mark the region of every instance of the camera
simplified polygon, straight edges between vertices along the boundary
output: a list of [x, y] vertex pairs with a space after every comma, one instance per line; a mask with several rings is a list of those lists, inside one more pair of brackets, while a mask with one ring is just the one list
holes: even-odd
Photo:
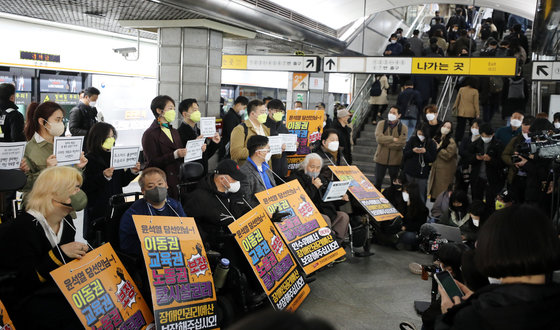
[[136, 47], [127, 47], [125, 48], [117, 48], [113, 49], [114, 52], [120, 54], [126, 58], [129, 54], [134, 53], [138, 52], [137, 51]]

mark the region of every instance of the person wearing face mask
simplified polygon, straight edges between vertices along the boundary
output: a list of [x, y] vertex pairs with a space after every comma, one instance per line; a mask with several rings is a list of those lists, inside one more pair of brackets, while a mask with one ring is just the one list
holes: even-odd
[[330, 117], [330, 116], [326, 111], [326, 107], [325, 103], [321, 102], [319, 102], [315, 107], [316, 110], [318, 111], [322, 111], [324, 112], [324, 116], [323, 129], [327, 129], [332, 127], [333, 121]]
[[[94, 87], [90, 87], [84, 90], [84, 97], [80, 99], [79, 104], [70, 110], [68, 127], [72, 136], [83, 136], [87, 137], [88, 132], [94, 124], [98, 122], [97, 119], [98, 112], [95, 106], [101, 91]], [[84, 147], [88, 142], [84, 139]]]
[[401, 110], [402, 116], [400, 119], [403, 125], [407, 126], [407, 140], [413, 135], [416, 125], [418, 121], [421, 117], [421, 109], [423, 109], [423, 104], [424, 100], [420, 92], [414, 88], [414, 84], [412, 80], [408, 80], [404, 83], [403, 90], [399, 94], [397, 98], [397, 105]]
[[395, 180], [402, 162], [403, 154], [403, 147], [405, 146], [408, 133], [408, 128], [400, 122], [401, 110], [398, 106], [393, 106], [389, 111], [387, 120], [380, 121], [376, 128], [375, 137], [378, 144], [374, 159], [376, 166], [375, 181], [374, 185], [379, 190], [381, 190], [386, 171], [389, 171], [391, 182]]
[[3, 295], [2, 299], [18, 328], [27, 329], [53, 328], [60, 329], [78, 329], [83, 327], [65, 298], [51, 277], [50, 272], [75, 259], [81, 259], [89, 250], [88, 245], [75, 241], [75, 228], [70, 213], [84, 209], [87, 203], [87, 197], [80, 187], [82, 183], [82, 176], [79, 171], [70, 167], [62, 166], [45, 169], [38, 177], [30, 193], [24, 212], [6, 226], [1, 251], [6, 261], [6, 265], [12, 268], [17, 274], [14, 280], [14, 294]]
[[249, 102], [248, 98], [244, 96], [238, 96], [235, 100], [232, 108], [230, 108], [223, 118], [222, 137], [222, 144], [219, 151], [219, 160], [221, 160], [225, 157], [229, 157], [229, 149], [226, 148], [230, 142], [231, 134], [235, 127], [242, 123], [245, 115], [247, 111], [247, 106]]
[[[265, 124], [270, 130], [270, 136], [276, 136], [279, 134], [289, 134], [289, 131], [286, 127], [284, 123], [285, 109], [284, 105], [282, 101], [277, 99], [272, 99], [267, 103], [268, 115], [267, 120]], [[281, 177], [284, 178], [287, 176], [288, 170], [288, 165], [287, 156], [295, 153], [292, 152], [282, 152], [281, 157], [272, 157], [271, 162], [272, 170]]]
[[442, 216], [438, 219], [438, 223], [440, 224], [457, 227], [461, 227], [470, 220], [470, 216], [468, 211], [471, 203], [468, 196], [466, 192], [461, 190], [455, 190], [451, 195], [449, 202], [449, 209], [447, 213], [442, 214]]
[[[27, 195], [31, 190], [35, 181], [43, 169], [57, 166], [57, 160], [54, 154], [54, 138], [64, 134], [65, 128], [63, 121], [64, 116], [64, 112], [58, 103], [51, 102], [45, 102], [40, 104], [34, 103], [30, 104], [27, 111], [28, 119], [25, 129], [25, 134], [28, 141], [25, 149], [24, 156], [28, 168], [26, 172], [27, 180], [25, 185], [22, 189], [24, 205], [26, 203]], [[83, 152], [79, 163], [73, 166], [82, 171], [86, 165], [88, 161]]]
[[184, 148], [178, 130], [172, 127], [172, 123], [176, 118], [175, 103], [173, 99], [166, 95], [159, 95], [152, 100], [151, 105], [151, 109], [155, 119], [148, 129], [143, 133], [142, 140], [143, 153], [146, 164], [145, 167], [158, 167], [166, 173], [167, 183], [169, 187], [169, 196], [173, 198], [178, 198], [179, 194], [177, 186], [179, 183], [179, 175], [180, 167], [187, 152], [186, 148]]
[[390, 86], [389, 85], [387, 76], [384, 74], [380, 74], [382, 75], [377, 75], [370, 91], [370, 97], [368, 103], [373, 117], [372, 124], [376, 125], [378, 121], [382, 118], [384, 113], [387, 108], [388, 104], [387, 96], [387, 92]]
[[403, 200], [406, 205], [405, 209], [400, 211], [403, 215], [403, 219], [401, 231], [398, 235], [399, 236], [396, 247], [400, 250], [416, 250], [418, 246], [418, 236], [421, 226], [426, 223], [429, 213], [429, 211], [421, 197], [418, 185], [414, 183], [409, 183], [403, 187], [402, 196]]
[[424, 203], [426, 202], [427, 188], [427, 183], [431, 167], [431, 163], [435, 160], [437, 147], [435, 142], [431, 138], [428, 132], [428, 127], [424, 124], [420, 124], [415, 131], [416, 135], [411, 137], [406, 144], [403, 153], [403, 170], [406, 175], [408, 182], [417, 184], [422, 199]]
[[[251, 100], [247, 106], [248, 115], [248, 119], [243, 122], [234, 129], [231, 134], [230, 147], [230, 151], [231, 159], [237, 162], [241, 166], [246, 162], [249, 156], [248, 141], [251, 137], [256, 135], [266, 137], [270, 136], [270, 128], [265, 125], [265, 123], [268, 117], [264, 103], [260, 100]], [[286, 148], [285, 143], [282, 147], [282, 152]], [[280, 158], [282, 155], [275, 155], [274, 158]], [[266, 163], [270, 162], [267, 158]]]
[[437, 118], [438, 113], [438, 109], [436, 105], [434, 104], [429, 104], [424, 108], [424, 112], [425, 116], [423, 117], [428, 129], [428, 135], [432, 138], [435, 136], [440, 129], [442, 122], [442, 121]]
[[259, 135], [252, 135], [247, 142], [247, 147], [249, 156], [244, 164], [240, 168], [241, 172], [247, 177], [241, 181], [241, 190], [251, 207], [256, 207], [259, 203], [255, 195], [258, 192], [264, 191], [276, 186], [276, 181], [268, 163], [271, 157], [270, 148], [268, 144], [268, 137]]
[[479, 200], [474, 200], [471, 204], [468, 209], [470, 220], [465, 223], [460, 228], [463, 241], [471, 248], [475, 248], [475, 244], [480, 227], [481, 227], [486, 219], [487, 207], [483, 201]]
[[456, 30], [456, 31], [467, 28], [467, 25], [463, 11], [461, 8], [456, 8], [455, 13], [455, 15], [451, 16], [448, 21], [446, 25], [446, 27], [449, 31]]
[[437, 145], [437, 153], [436, 160], [432, 163], [432, 167], [428, 181], [428, 193], [433, 201], [442, 192], [446, 190], [454, 181], [455, 173], [457, 165], [457, 159], [458, 155], [456, 142], [452, 137], [453, 133], [452, 128], [452, 123], [449, 121], [445, 121], [442, 125], [439, 133], [433, 138]]
[[178, 129], [179, 135], [180, 135], [183, 147], [186, 147], [188, 141], [198, 139], [205, 139], [205, 144], [202, 147], [203, 155], [202, 159], [196, 160], [196, 162], [201, 163], [204, 168], [204, 173], [208, 173], [208, 161], [216, 152], [220, 146], [221, 138], [218, 132], [211, 138], [206, 139], [200, 133], [200, 128], [197, 126], [201, 119], [201, 113], [196, 99], [189, 98], [182, 101], [179, 105], [179, 112], [182, 118], [182, 121]]
[[501, 127], [496, 131], [496, 139], [500, 141], [503, 145], [507, 145], [512, 139], [522, 133], [522, 128], [521, 128], [524, 116], [521, 112], [514, 112], [511, 116], [511, 118], [507, 126]]
[[328, 166], [347, 166], [348, 164], [340, 147], [338, 133], [337, 131], [331, 128], [324, 130], [321, 136], [321, 144], [315, 148], [314, 152], [321, 156], [323, 160], [323, 167], [320, 175], [322, 179], [326, 182], [334, 180], [334, 175]]
[[556, 131], [560, 130], [560, 112], [555, 112], [553, 116], [553, 124]]
[[489, 123], [483, 123], [480, 127], [481, 138], [472, 143], [468, 152], [471, 157], [470, 162], [472, 169], [470, 177], [472, 188], [471, 192], [473, 199], [481, 200], [485, 199], [488, 203], [492, 203], [494, 197], [503, 187], [505, 182], [504, 177], [504, 164], [501, 158], [504, 148], [502, 143], [495, 138], [493, 130]]
[[[399, 56], [403, 53], [403, 48], [402, 44], [398, 43], [398, 38], [397, 34], [393, 33], [391, 35], [389, 39], [389, 44], [387, 45], [383, 54], [383, 56]], [[397, 90], [399, 82], [399, 76], [397, 75], [393, 75], [393, 83], [391, 87], [391, 91], [394, 95], [397, 91]]]
[[343, 154], [348, 164], [351, 165], [352, 163], [352, 148], [351, 135], [352, 129], [349, 127], [350, 113], [346, 108], [337, 111], [337, 117], [333, 124], [332, 128], [336, 130], [338, 134], [339, 140], [339, 145], [342, 149]]
[[459, 146], [459, 159], [457, 175], [456, 179], [457, 187], [465, 191], [468, 191], [469, 186], [471, 183], [471, 179], [472, 163], [475, 159], [476, 154], [471, 154], [472, 150], [475, 150], [471, 146], [481, 137], [480, 132], [480, 127], [483, 122], [479, 119], [475, 119], [472, 124], [470, 128], [470, 133], [464, 137]]
[[84, 171], [84, 182], [83, 189], [88, 197], [88, 204], [85, 210], [84, 221], [84, 237], [92, 243], [95, 238], [93, 224], [95, 220], [106, 217], [106, 209], [109, 204], [109, 200], [112, 196], [123, 193], [123, 188], [136, 178], [140, 169], [140, 164], [138, 161], [135, 167], [126, 169], [115, 169], [110, 166], [111, 150], [115, 143], [117, 136], [116, 129], [110, 124], [101, 122], [95, 124], [90, 130], [88, 134], [88, 142], [86, 158], [88, 159], [88, 164]]
[[[335, 239], [341, 244], [348, 232], [348, 226], [350, 219], [348, 214], [341, 211], [337, 211], [336, 202], [323, 202], [323, 193], [326, 187], [319, 176], [320, 172], [323, 167], [323, 161], [320, 155], [315, 153], [307, 154], [303, 162], [299, 163], [299, 168], [291, 173], [289, 181], [297, 179], [302, 186], [309, 197], [318, 210], [323, 216], [328, 225], [335, 232]], [[343, 202], [349, 201], [348, 195], [343, 196]]]
[[154, 167], [143, 169], [138, 181], [143, 197], [133, 203], [127, 211], [122, 216], [119, 227], [119, 243], [120, 247], [115, 248], [130, 255], [141, 259], [142, 255], [140, 242], [133, 219], [133, 215], [163, 216], [176, 217], [187, 217], [180, 203], [175, 199], [168, 197], [168, 186], [165, 173], [161, 169]]
[[[250, 210], [248, 206], [243, 200], [243, 196], [240, 190], [242, 181], [247, 177], [242, 173], [239, 167], [233, 160], [225, 159], [218, 164], [214, 172], [200, 181], [196, 189], [191, 193], [184, 203], [184, 210], [189, 216], [194, 217], [201, 234], [203, 241], [208, 244], [210, 249], [218, 251], [239, 250], [239, 248], [234, 241], [226, 242], [232, 249], [220, 248], [220, 243], [224, 243], [223, 235], [230, 232], [227, 226]], [[231, 260], [230, 257], [225, 257]]]
[[0, 142], [13, 142], [26, 141], [23, 131], [24, 125], [24, 116], [18, 111], [18, 107], [15, 103], [16, 93], [16, 89], [14, 85], [10, 83], [2, 83], [0, 86]]

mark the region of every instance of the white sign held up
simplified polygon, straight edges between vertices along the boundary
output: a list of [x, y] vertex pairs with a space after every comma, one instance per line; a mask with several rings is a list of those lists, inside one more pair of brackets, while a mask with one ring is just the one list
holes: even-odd
[[282, 139], [282, 143], [286, 144], [286, 148], [285, 151], [288, 152], [296, 152], [297, 150], [298, 145], [297, 136], [296, 134], [279, 134], [279, 135]]
[[281, 154], [282, 152], [282, 143], [283, 145], [282, 138], [279, 136], [270, 136], [268, 138], [269, 140], [269, 144], [271, 152], [272, 155]]
[[54, 154], [57, 160], [57, 166], [63, 166], [77, 164], [79, 163], [83, 147], [84, 137], [82, 136], [74, 136], [70, 137], [54, 137]]
[[197, 160], [202, 159], [202, 147], [205, 141], [205, 139], [194, 139], [196, 140], [191, 140], [187, 141], [186, 150], [187, 148], [187, 153], [184, 159], [184, 162], [189, 162]]
[[4, 143], [0, 143], [0, 169], [5, 170], [14, 169], [18, 169], [21, 163], [25, 150], [26, 142], [6, 142]]
[[124, 169], [131, 168], [135, 167], [139, 157], [140, 146], [114, 146], [111, 150], [110, 168], [111, 166], [115, 169]]
[[323, 198], [323, 201], [326, 202], [338, 200], [341, 200], [344, 195], [347, 191], [351, 182], [352, 181], [331, 181], [328, 186]]
[[202, 136], [206, 138], [213, 138], [216, 132], [215, 117], [202, 117], [200, 121], [200, 131]]

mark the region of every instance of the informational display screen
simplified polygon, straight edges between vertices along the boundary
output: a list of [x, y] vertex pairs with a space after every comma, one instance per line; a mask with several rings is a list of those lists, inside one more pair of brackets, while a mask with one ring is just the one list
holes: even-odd
[[54, 75], [40, 74], [40, 92], [68, 93], [79, 93], [82, 89], [82, 84], [81, 77], [77, 76], [58, 75]]
[[22, 74], [15, 74], [11, 75], [7, 74], [0, 74], [0, 83], [12, 83], [16, 87], [16, 91], [26, 92], [30, 92], [32, 90], [32, 86], [31, 77], [27, 76], [25, 76]]

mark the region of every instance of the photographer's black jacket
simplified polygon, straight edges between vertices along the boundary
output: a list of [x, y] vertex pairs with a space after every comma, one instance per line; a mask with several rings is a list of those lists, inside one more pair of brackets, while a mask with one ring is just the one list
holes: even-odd
[[[490, 161], [486, 161], [486, 173], [487, 179], [490, 184], [500, 182], [504, 180], [504, 172], [503, 172], [505, 165], [502, 161], [502, 153], [504, 149], [503, 145], [494, 137], [490, 142], [486, 153], [491, 159]], [[472, 166], [471, 178], [473, 179], [478, 178], [481, 166], [483, 161], [476, 158], [477, 154], [481, 155], [485, 154], [484, 149], [484, 142], [481, 137], [471, 144], [467, 154], [465, 155]]]

